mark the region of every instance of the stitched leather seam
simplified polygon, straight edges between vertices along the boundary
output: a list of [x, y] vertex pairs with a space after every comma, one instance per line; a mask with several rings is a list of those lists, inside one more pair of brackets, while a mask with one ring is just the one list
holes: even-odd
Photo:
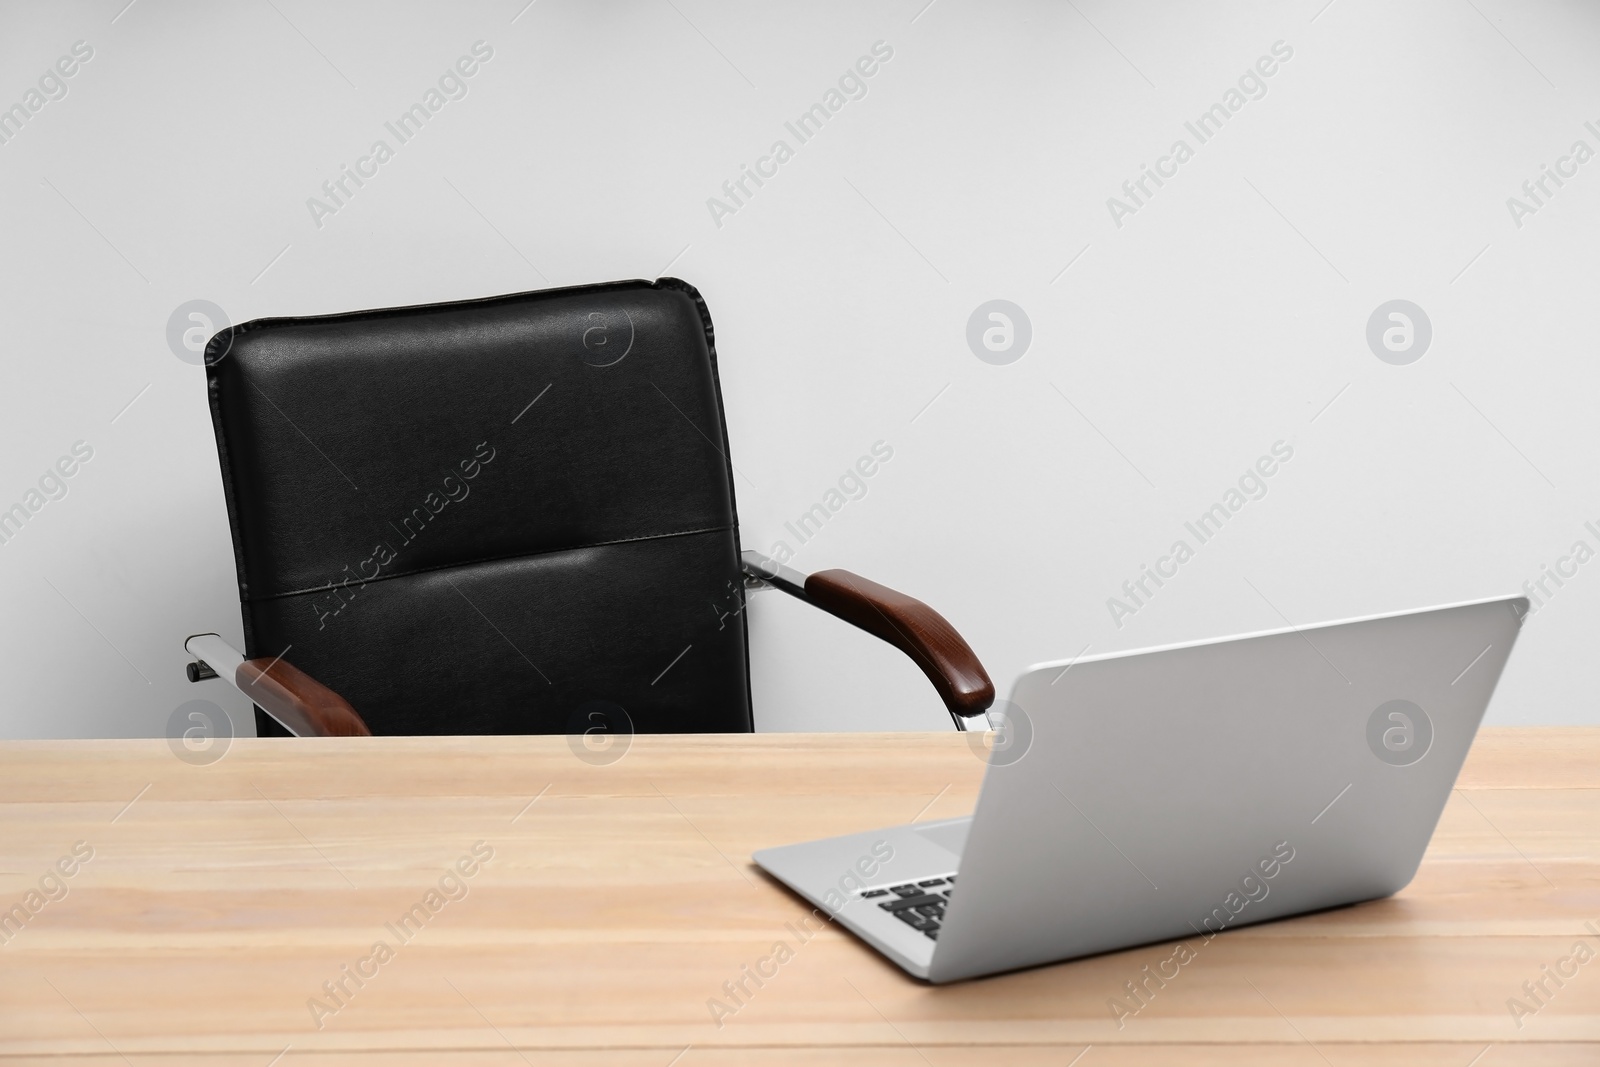
[[444, 311], [496, 309], [537, 298], [572, 297], [636, 288], [657, 288], [653, 283], [643, 280], [622, 280], [523, 292], [468, 300], [439, 302], [318, 315], [265, 317], [251, 320], [221, 331], [209, 340], [203, 359], [208, 368], [220, 363], [231, 349], [231, 345], [246, 334], [295, 325], [337, 325], [376, 320], [393, 320]]
[[[733, 531], [735, 527], [731, 525], [709, 527], [668, 532], [565, 546], [534, 552], [526, 552], [445, 563], [392, 574], [386, 574], [354, 583], [359, 587], [389, 580], [479, 564], [526, 559], [592, 548], [702, 534]], [[324, 592], [344, 587], [346, 583], [337, 583], [248, 598], [243, 602], [253, 603]]]

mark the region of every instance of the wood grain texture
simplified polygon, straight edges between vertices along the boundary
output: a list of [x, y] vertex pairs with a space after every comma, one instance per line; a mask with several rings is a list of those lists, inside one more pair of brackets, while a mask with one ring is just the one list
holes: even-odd
[[[1197, 1064], [1568, 1065], [1600, 1063], [1600, 959], [1583, 967], [1518, 1026], [1506, 1004], [1582, 940], [1599, 950], [1600, 840], [1600, 729], [1493, 730], [1481, 734], [1416, 881], [1395, 898], [1221, 934], [1120, 1029], [1106, 1006], [1125, 981], [1172, 952], [1165, 944], [935, 989], [908, 978], [843, 932], [828, 927], [801, 943], [789, 926], [808, 909], [748, 863], [766, 845], [970, 811], [984, 766], [956, 734], [639, 736], [615, 763], [585, 762], [563, 737], [245, 739], [208, 767], [181, 762], [163, 740], [0, 743], [0, 910], [39, 894], [40, 908], [0, 930], [0, 1064], [251, 1064], [424, 1064], [935, 1064]], [[718, 1028], [706, 1003], [782, 939], [795, 955]], [[382, 941], [396, 947], [331, 1014], [309, 1006]], [[40, 884], [66, 857], [65, 896], [49, 902]]]

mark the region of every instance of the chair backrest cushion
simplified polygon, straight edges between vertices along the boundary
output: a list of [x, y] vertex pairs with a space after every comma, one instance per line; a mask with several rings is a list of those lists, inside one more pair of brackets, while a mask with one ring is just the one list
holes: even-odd
[[735, 501], [710, 319], [699, 293], [682, 281], [664, 279], [544, 291], [478, 300], [326, 316], [254, 320], [213, 337], [206, 356], [209, 394], [235, 551], [247, 656], [283, 656], [346, 697], [377, 734], [573, 733], [599, 725], [642, 732], [746, 731], [751, 721]]

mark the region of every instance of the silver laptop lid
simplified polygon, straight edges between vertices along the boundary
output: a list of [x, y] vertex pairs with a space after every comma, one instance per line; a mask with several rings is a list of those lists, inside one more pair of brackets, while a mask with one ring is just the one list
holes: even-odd
[[960, 888], [951, 901], [929, 974], [937, 982], [1206, 932], [1390, 894], [1412, 879], [1517, 635], [1528, 601], [1518, 597], [1031, 668], [1016, 682], [1009, 702], [1016, 717], [1008, 757], [992, 758], [960, 861]]

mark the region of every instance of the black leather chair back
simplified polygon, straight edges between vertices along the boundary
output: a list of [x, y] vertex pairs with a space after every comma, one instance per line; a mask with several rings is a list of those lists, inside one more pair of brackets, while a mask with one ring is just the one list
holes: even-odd
[[[710, 317], [697, 291], [682, 281], [665, 279], [554, 290], [479, 300], [318, 317], [258, 319], [217, 335], [206, 351], [209, 392], [237, 565], [247, 657], [287, 655], [294, 664], [348, 699], [376, 734], [570, 733], [585, 730], [599, 709], [615, 731], [619, 706], [638, 732], [745, 731], [752, 729], [735, 504]], [[263, 734], [284, 732], [258, 711]]]

